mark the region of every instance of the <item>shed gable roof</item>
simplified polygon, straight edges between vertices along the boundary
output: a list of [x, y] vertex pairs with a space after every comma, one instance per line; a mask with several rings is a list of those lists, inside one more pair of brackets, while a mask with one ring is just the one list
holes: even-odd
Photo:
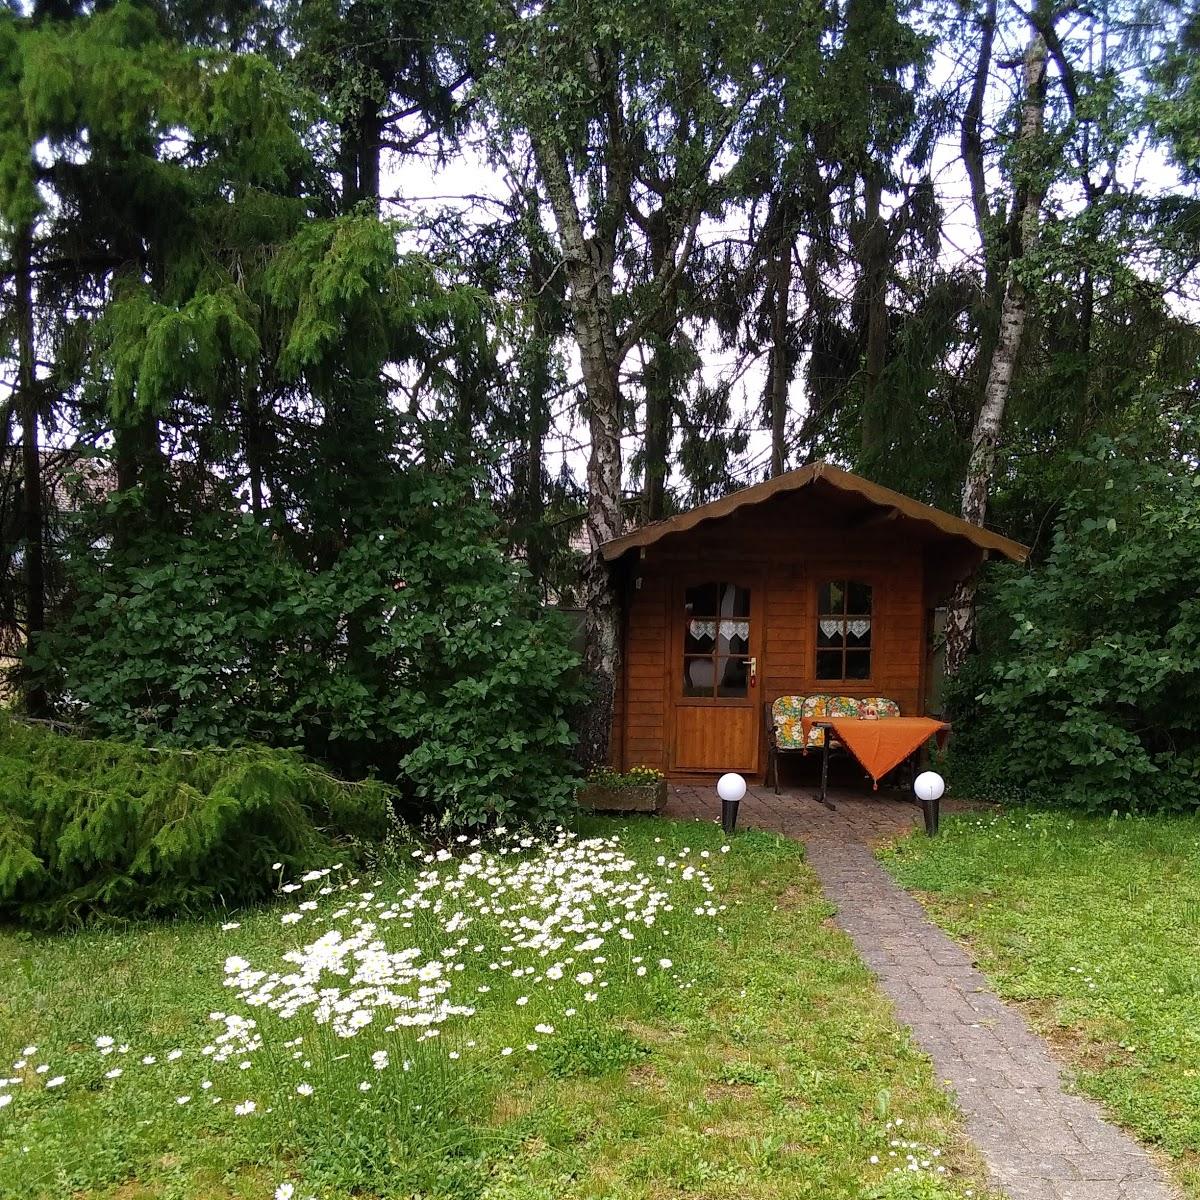
[[756, 505], [775, 496], [798, 491], [819, 481], [842, 492], [856, 495], [882, 510], [892, 510], [900, 516], [932, 526], [943, 535], [965, 540], [988, 552], [1023, 563], [1030, 550], [1024, 545], [827, 463], [822, 462], [787, 472], [765, 482], [749, 486], [675, 516], [649, 524], [602, 544], [599, 549], [602, 559], [613, 561], [630, 550], [647, 547], [670, 535], [686, 532], [705, 522], [725, 517], [744, 507]]

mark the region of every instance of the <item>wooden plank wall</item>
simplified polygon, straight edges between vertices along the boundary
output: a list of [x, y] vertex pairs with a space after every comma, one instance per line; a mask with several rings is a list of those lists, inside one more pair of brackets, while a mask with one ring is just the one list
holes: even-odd
[[[757, 692], [761, 702], [783, 695], [822, 692], [895, 698], [905, 716], [923, 711], [923, 664], [925, 650], [924, 548], [921, 542], [878, 531], [839, 532], [814, 519], [763, 520], [750, 509], [679, 538], [648, 549], [645, 558], [630, 564], [631, 579], [640, 578], [640, 585], [628, 591], [625, 657], [621, 680], [619, 735], [614, 737], [614, 762], [626, 768], [641, 763], [668, 771], [675, 664], [669, 661], [672, 613], [668, 611], [678, 575], [702, 569], [713, 580], [735, 570], [761, 570], [765, 579], [765, 633]], [[816, 594], [820, 582], [853, 577], [873, 584], [873, 635], [872, 678], [867, 681], [821, 681], [815, 680]], [[760, 756], [760, 773], [765, 767], [765, 738]]]
[[623, 751], [625, 768], [642, 763], [666, 770], [666, 737], [668, 713], [665, 701], [665, 673], [666, 649], [669, 642], [668, 607], [668, 579], [664, 572], [656, 570], [641, 574], [641, 587], [631, 590], [624, 670], [626, 729]]

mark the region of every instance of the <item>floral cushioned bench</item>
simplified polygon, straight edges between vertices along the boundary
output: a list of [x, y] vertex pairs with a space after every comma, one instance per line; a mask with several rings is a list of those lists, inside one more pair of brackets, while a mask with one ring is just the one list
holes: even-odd
[[[775, 792], [779, 795], [778, 758], [779, 753], [802, 753], [807, 748], [820, 748], [824, 746], [826, 730], [822, 728], [811, 728], [806, 748], [803, 742], [801, 718], [846, 717], [872, 719], [901, 716], [899, 703], [884, 697], [855, 697], [831, 694], [781, 696], [768, 706], [768, 779], [773, 782]], [[841, 744], [834, 739], [830, 743], [831, 749]]]

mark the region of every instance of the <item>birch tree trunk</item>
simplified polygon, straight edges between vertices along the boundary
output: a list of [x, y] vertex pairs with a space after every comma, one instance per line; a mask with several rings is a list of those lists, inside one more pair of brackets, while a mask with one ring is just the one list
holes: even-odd
[[[573, 310], [573, 322], [583, 355], [590, 447], [587, 470], [588, 496], [586, 522], [591, 548], [582, 573], [585, 610], [585, 664], [592, 680], [593, 696], [581, 730], [580, 755], [589, 767], [607, 763], [620, 654], [618, 602], [608, 564], [600, 557], [599, 546], [620, 535], [624, 527], [621, 506], [622, 467], [620, 398], [615, 369], [609, 366], [610, 360], [600, 353], [603, 305], [599, 313], [593, 311], [578, 315]], [[592, 307], [586, 303], [570, 307], [587, 310]]]
[[[1045, 106], [1046, 42], [1040, 32], [1033, 35], [1024, 53], [1024, 95], [1017, 151], [1025, 172], [1016, 189], [1020, 202], [1019, 243], [1008, 264], [997, 335], [990, 362], [982, 404], [974, 426], [971, 451], [962, 495], [961, 516], [975, 525], [984, 524], [1002, 422], [1026, 322], [1028, 294], [1022, 279], [1022, 260], [1036, 240], [1046, 186], [1035, 153], [1043, 131]], [[955, 587], [947, 614], [945, 668], [947, 676], [955, 676], [965, 661], [974, 633], [976, 581], [974, 576]]]
[[590, 443], [587, 471], [588, 502], [585, 521], [591, 548], [582, 573], [585, 614], [585, 663], [592, 685], [592, 698], [580, 732], [579, 756], [586, 766], [607, 763], [620, 658], [618, 601], [608, 567], [599, 554], [599, 546], [622, 533], [621, 405], [617, 374], [619, 358], [613, 314], [615, 239], [598, 225], [595, 236], [587, 236], [565, 159], [548, 138], [531, 132], [536, 161], [555, 220], [564, 257], [568, 284], [568, 309], [580, 358]]

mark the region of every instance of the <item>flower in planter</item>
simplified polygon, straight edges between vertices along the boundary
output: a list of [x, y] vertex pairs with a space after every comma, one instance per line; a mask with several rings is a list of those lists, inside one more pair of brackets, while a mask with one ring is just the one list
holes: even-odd
[[638, 765], [623, 773], [609, 768], [596, 768], [587, 777], [585, 785], [589, 787], [618, 790], [628, 788], [656, 786], [665, 780], [665, 775], [657, 769], [649, 766]]
[[666, 797], [665, 775], [653, 767], [638, 766], [624, 773], [607, 768], [595, 770], [586, 779], [578, 794], [578, 800], [581, 805], [599, 811], [642, 812], [657, 812]]

